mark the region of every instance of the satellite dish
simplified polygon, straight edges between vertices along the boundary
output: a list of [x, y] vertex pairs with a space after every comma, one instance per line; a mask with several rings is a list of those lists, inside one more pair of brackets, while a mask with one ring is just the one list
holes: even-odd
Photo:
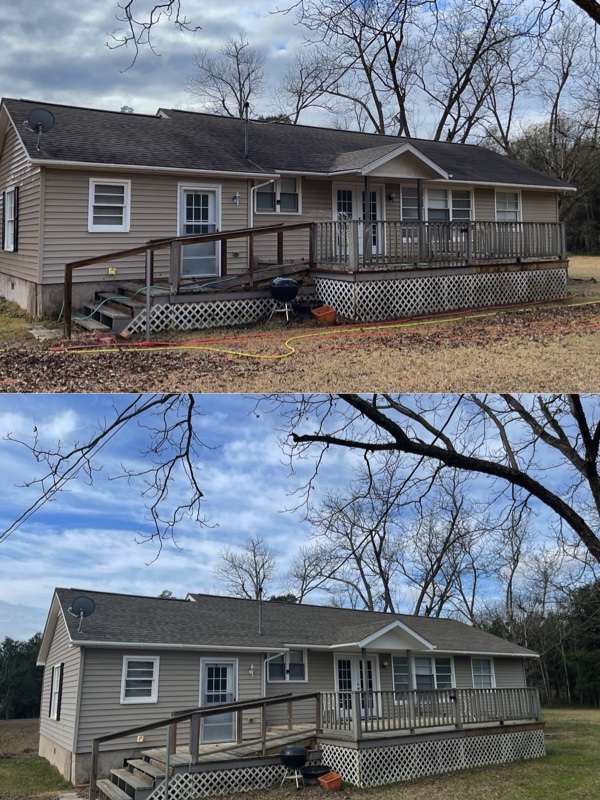
[[38, 134], [37, 150], [40, 150], [41, 135], [51, 130], [54, 124], [55, 119], [52, 113], [46, 109], [38, 108], [31, 111], [26, 122], [23, 123], [25, 128], [30, 131]]
[[74, 600], [68, 611], [72, 616], [79, 617], [79, 624], [78, 633], [82, 632], [81, 628], [83, 619], [85, 617], [91, 616], [95, 609], [95, 602], [90, 598], [84, 596], [80, 596]]

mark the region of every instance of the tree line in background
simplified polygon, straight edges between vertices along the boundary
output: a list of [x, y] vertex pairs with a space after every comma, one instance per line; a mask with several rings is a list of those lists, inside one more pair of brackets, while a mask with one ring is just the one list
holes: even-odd
[[27, 641], [21, 641], [6, 637], [0, 644], [0, 718], [9, 719], [38, 717], [40, 713], [40, 705], [43, 669], [36, 666], [36, 662], [41, 642], [41, 634], [37, 633]]

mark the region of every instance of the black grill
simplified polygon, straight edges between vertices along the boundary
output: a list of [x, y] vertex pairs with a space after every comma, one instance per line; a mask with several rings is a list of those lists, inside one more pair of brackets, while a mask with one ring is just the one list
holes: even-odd
[[279, 302], [286, 303], [295, 299], [299, 291], [299, 283], [292, 278], [280, 276], [272, 280], [269, 285], [269, 291], [272, 297]]

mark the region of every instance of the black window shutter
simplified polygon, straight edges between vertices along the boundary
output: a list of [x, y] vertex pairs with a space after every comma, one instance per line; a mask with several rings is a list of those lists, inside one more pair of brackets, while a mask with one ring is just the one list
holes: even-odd
[[63, 687], [63, 681], [64, 663], [61, 663], [58, 667], [60, 671], [59, 683], [58, 696], [57, 709], [56, 720], [58, 721], [60, 720], [61, 708], [62, 697]]
[[5, 218], [6, 198], [6, 194], [5, 190], [2, 194], [2, 233], [1, 237], [2, 241], [1, 243], [3, 251], [5, 247]]
[[18, 251], [18, 241], [19, 219], [19, 188], [17, 185], [14, 190], [14, 238], [13, 251]]
[[51, 671], [50, 678], [50, 687], [49, 700], [48, 713], [48, 717], [51, 717], [52, 709], [53, 688], [54, 686], [54, 672], [57, 667], [53, 666]]

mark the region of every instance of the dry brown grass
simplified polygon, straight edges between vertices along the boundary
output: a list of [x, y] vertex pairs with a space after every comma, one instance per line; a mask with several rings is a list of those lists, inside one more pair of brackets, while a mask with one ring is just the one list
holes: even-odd
[[0, 720], [0, 758], [6, 758], [14, 756], [37, 754], [38, 750], [39, 730], [39, 719], [24, 719], [22, 720]]
[[[51, 351], [48, 345], [6, 348], [0, 352], [0, 391], [73, 392], [170, 391], [221, 392], [320, 391], [400, 391], [409, 392], [480, 391], [597, 391], [600, 384], [600, 301], [600, 264], [600, 258], [574, 257], [571, 262], [569, 292], [575, 296], [567, 302], [498, 312], [489, 312], [380, 327], [366, 326], [324, 327], [303, 323], [285, 326], [279, 321], [244, 331], [199, 332], [196, 346], [178, 350], [80, 353]], [[180, 342], [191, 339], [190, 332], [169, 337]]]

